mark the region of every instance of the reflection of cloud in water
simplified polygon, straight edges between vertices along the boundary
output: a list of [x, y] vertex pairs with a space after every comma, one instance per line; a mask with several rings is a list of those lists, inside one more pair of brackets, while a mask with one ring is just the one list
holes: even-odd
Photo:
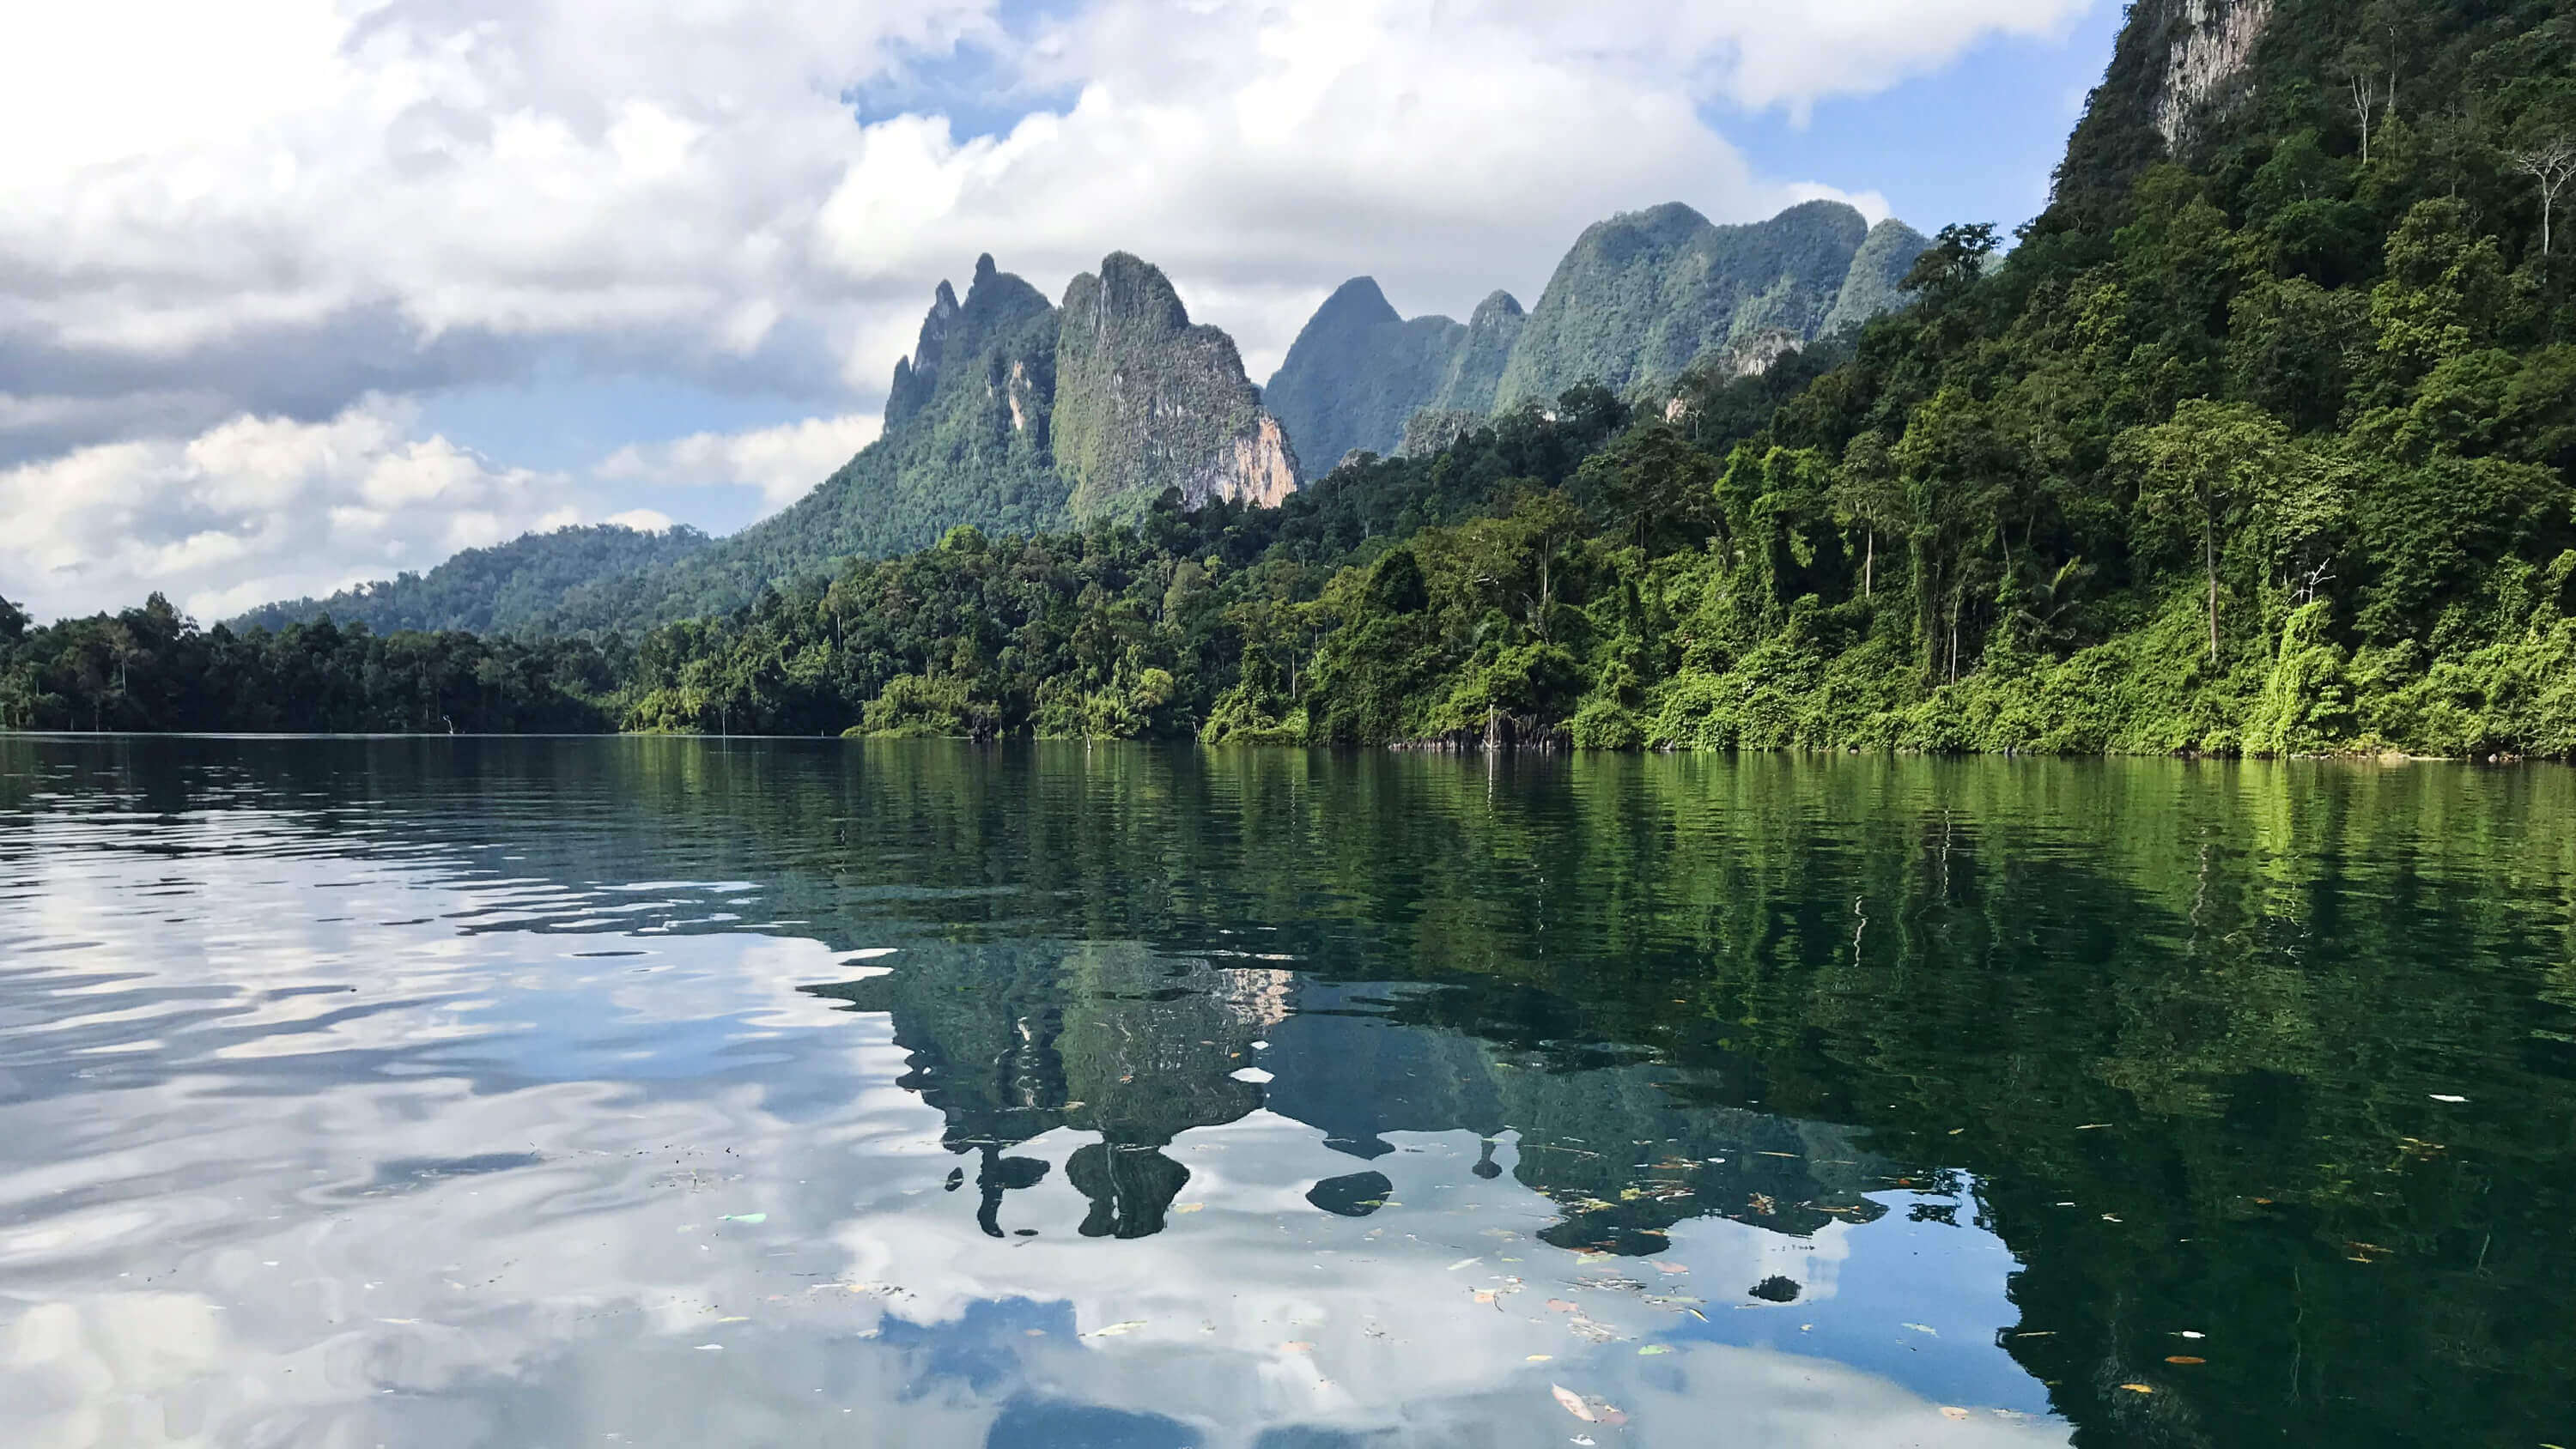
[[[107, 943], [16, 957], [6, 1064], [12, 1142], [0, 1184], [0, 1385], [15, 1445], [793, 1443], [823, 1436], [913, 1446], [1052, 1444], [1089, 1422], [1167, 1426], [1179, 1442], [1281, 1449], [1283, 1425], [1456, 1445], [1562, 1444], [1576, 1425], [1548, 1395], [1555, 1382], [1621, 1406], [1634, 1442], [1694, 1442], [1715, 1402], [1748, 1443], [2060, 1442], [2057, 1427], [1979, 1414], [1955, 1424], [1892, 1359], [1883, 1378], [1798, 1347], [1804, 1317], [1830, 1335], [1865, 1246], [1911, 1226], [1817, 1214], [1857, 1204], [1861, 1158], [1833, 1128], [1677, 1104], [1647, 1066], [1540, 1071], [1458, 1033], [1358, 1016], [1296, 1015], [1306, 984], [1273, 970], [1166, 957], [1130, 943], [989, 948], [911, 941], [876, 987], [894, 1016], [838, 1010], [800, 988], [860, 975], [823, 942], [785, 935], [586, 935], [529, 926], [606, 918], [620, 893], [689, 921], [752, 893], [743, 882], [616, 891], [467, 873], [450, 859], [352, 861], [260, 821], [194, 831], [185, 898], [151, 895], [170, 860], [92, 851], [28, 858], [42, 886], [7, 909], [23, 944]], [[1992, 1345], [1961, 1332], [1920, 1346], [1987, 1384], [2019, 1376]], [[1538, 1238], [1562, 1225], [1666, 1245], [1656, 1258], [1579, 1256]], [[1384, 1176], [1384, 1206], [1354, 1218], [1319, 1209], [1309, 1194], [1365, 1171]], [[1773, 1274], [1800, 1283], [1795, 1307], [1735, 1306]], [[1896, 1299], [1911, 1257], [1890, 1252], [1874, 1271]], [[1258, 1035], [1266, 1084], [1236, 1080]], [[2001, 1269], [1976, 1266], [1999, 1326]], [[1604, 1121], [1648, 1142], [1594, 1142]]]

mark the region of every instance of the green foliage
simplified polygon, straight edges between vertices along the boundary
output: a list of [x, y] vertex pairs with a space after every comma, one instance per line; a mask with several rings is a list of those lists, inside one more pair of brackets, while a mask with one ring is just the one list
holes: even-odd
[[348, 626], [361, 624], [379, 633], [414, 631], [523, 632], [549, 617], [569, 593], [598, 581], [654, 571], [693, 557], [710, 546], [708, 535], [682, 525], [656, 534], [614, 525], [569, 526], [546, 533], [530, 533], [506, 544], [462, 551], [425, 573], [403, 572], [391, 580], [363, 584], [319, 600], [309, 598], [259, 607], [229, 622], [238, 630], [282, 627], [328, 617]]
[[490, 733], [599, 731], [612, 725], [608, 701], [627, 665], [621, 641], [545, 640], [526, 643], [459, 632], [375, 634], [362, 623], [343, 628], [329, 618], [237, 633], [224, 624], [204, 632], [156, 593], [141, 608], [27, 629], [23, 615], [0, 600], [0, 729], [53, 730]]

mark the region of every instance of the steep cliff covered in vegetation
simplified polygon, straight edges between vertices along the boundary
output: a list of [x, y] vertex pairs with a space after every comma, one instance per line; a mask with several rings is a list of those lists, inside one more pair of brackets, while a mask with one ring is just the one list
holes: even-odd
[[1112, 253], [1096, 274], [1077, 275], [1065, 293], [1059, 330], [1055, 424], [1057, 467], [1071, 487], [1070, 506], [1078, 517], [1133, 516], [1165, 488], [1177, 488], [1190, 507], [1210, 498], [1271, 504], [1294, 492], [1299, 482], [1297, 457], [1247, 377], [1232, 339], [1217, 327], [1192, 325], [1178, 296], [1161, 270], [1127, 253]]
[[1439, 393], [1458, 359], [1470, 329], [1445, 317], [1401, 318], [1371, 278], [1361, 277], [1342, 284], [1304, 326], [1264, 391], [1264, 399], [1317, 471], [1327, 470], [1349, 453], [1361, 450], [1387, 452], [1412, 412]]
[[1071, 284], [1061, 310], [1028, 283], [980, 257], [964, 299], [942, 282], [911, 354], [894, 367], [883, 435], [790, 508], [672, 566], [615, 574], [567, 592], [541, 621], [558, 632], [640, 627], [737, 607], [774, 582], [828, 576], [841, 558], [886, 556], [929, 546], [960, 524], [1004, 534], [1067, 528], [1079, 517], [1131, 516], [1166, 486], [1193, 500], [1209, 496], [1274, 501], [1298, 486], [1296, 455], [1246, 377], [1231, 339], [1215, 327], [1192, 326], [1166, 277], [1149, 263], [1117, 253]]
[[[1614, 218], [1587, 229], [1562, 261], [1536, 309], [1527, 313], [1507, 291], [1490, 294], [1464, 325], [1436, 315], [1402, 320], [1370, 278], [1355, 278], [1333, 293], [1299, 334], [1265, 394], [1312, 467], [1323, 472], [1352, 450], [1385, 453], [1418, 448], [1420, 437], [1455, 435], [1454, 415], [1479, 419], [1522, 401], [1546, 401], [1578, 383], [1600, 383], [1623, 395], [1672, 382], [1693, 365], [1765, 337], [1801, 342], [1854, 326], [1903, 302], [1898, 285], [1928, 241], [1893, 219], [1869, 228], [1856, 210], [1835, 202], [1798, 205], [1763, 223], [1720, 227], [1677, 203]], [[1424, 410], [1437, 415], [1407, 444], [1406, 424]]]
[[1577, 383], [1594, 382], [1624, 394], [1635, 384], [1677, 377], [1700, 357], [1741, 337], [1775, 328], [1800, 338], [1814, 337], [1836, 303], [1869, 231], [1863, 216], [1846, 204], [1820, 201], [1797, 205], [1762, 223], [1719, 227], [1686, 206], [1671, 203], [1588, 227], [1562, 261], [1530, 315], [1496, 388], [1495, 406], [1549, 399]]

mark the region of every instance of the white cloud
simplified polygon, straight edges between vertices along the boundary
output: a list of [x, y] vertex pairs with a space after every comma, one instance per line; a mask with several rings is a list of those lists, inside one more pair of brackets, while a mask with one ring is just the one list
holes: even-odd
[[270, 600], [325, 593], [358, 581], [432, 566], [455, 551], [581, 520], [587, 509], [567, 499], [562, 477], [496, 466], [438, 436], [412, 437], [412, 409], [400, 403], [370, 398], [322, 424], [243, 415], [192, 438], [99, 444], [0, 472], [0, 514], [12, 525], [0, 539], [0, 590], [44, 618], [139, 601], [151, 591], [166, 592], [185, 610], [209, 621]]
[[[212, 436], [244, 413], [331, 428], [365, 397], [515, 382], [568, 355], [579, 369], [806, 399], [818, 415], [762, 462], [747, 439], [638, 450], [635, 480], [724, 463], [775, 505], [813, 479], [780, 472], [875, 407], [939, 277], [962, 277], [982, 250], [1051, 293], [1114, 247], [1161, 262], [1200, 318], [1233, 331], [1256, 378], [1264, 377], [1317, 300], [1346, 275], [1375, 273], [1401, 309], [1462, 312], [1495, 285], [1534, 295], [1575, 230], [1611, 212], [1678, 198], [1727, 221], [1831, 190], [1835, 178], [1768, 178], [1705, 119], [1714, 103], [1801, 108], [1945, 65], [1982, 37], [2060, 32], [2087, 0], [1848, 0], [1828, 5], [1537, 4], [1537, 0], [1093, 1], [1043, 20], [1009, 20], [985, 0], [288, 0], [248, 7], [156, 0], [94, 0], [16, 15], [0, 61], [0, 394], [0, 463], [94, 470], [136, 439]], [[95, 608], [138, 580], [91, 556], [58, 594]], [[352, 505], [382, 512], [384, 488], [430, 488], [426, 462]], [[142, 495], [85, 508], [146, 512]]]
[[881, 432], [881, 419], [860, 413], [828, 418], [816, 418], [770, 428], [730, 434], [699, 433], [672, 442], [622, 447], [592, 470], [601, 479], [662, 485], [741, 486], [760, 490], [763, 514], [785, 507], [839, 467]]

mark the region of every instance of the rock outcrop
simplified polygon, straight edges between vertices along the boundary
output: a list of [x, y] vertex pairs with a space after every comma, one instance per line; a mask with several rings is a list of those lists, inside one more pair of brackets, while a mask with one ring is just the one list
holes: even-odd
[[1073, 278], [1060, 309], [1053, 418], [1056, 467], [1070, 486], [1069, 506], [1077, 518], [1133, 515], [1167, 487], [1178, 487], [1193, 504], [1210, 497], [1274, 499], [1294, 490], [1298, 480], [1295, 450], [1245, 374], [1233, 340], [1218, 328], [1194, 324], [1161, 270], [1127, 253], [1112, 253], [1098, 271]]
[[2272, 0], [2181, 0], [2170, 21], [2164, 72], [2150, 108], [2155, 127], [2173, 153], [2184, 150], [2205, 114], [2233, 103], [2243, 95], [2239, 83], [2251, 63], [2254, 47], [2271, 17]]

